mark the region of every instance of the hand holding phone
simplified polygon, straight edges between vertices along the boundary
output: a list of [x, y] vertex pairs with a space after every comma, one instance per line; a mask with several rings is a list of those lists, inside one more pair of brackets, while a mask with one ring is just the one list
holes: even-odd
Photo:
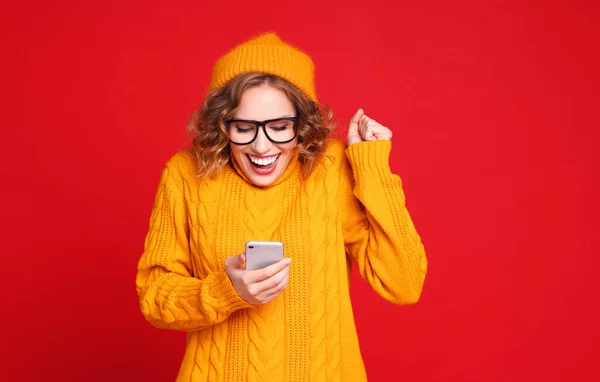
[[[273, 244], [267, 244], [268, 250], [259, 252], [256, 249], [264, 249], [263, 245], [251, 244], [257, 242], [248, 242], [247, 247], [252, 254], [250, 261], [245, 252], [237, 256], [227, 257], [225, 264], [225, 271], [232, 283], [235, 290], [240, 297], [250, 304], [256, 305], [268, 303], [280, 294], [287, 285], [289, 278], [290, 262], [290, 258], [283, 258], [283, 245]], [[261, 268], [261, 266], [268, 263], [271, 264]], [[250, 262], [250, 268], [258, 268], [256, 269], [247, 269]], [[246, 263], [246, 269], [244, 269], [243, 263]]]

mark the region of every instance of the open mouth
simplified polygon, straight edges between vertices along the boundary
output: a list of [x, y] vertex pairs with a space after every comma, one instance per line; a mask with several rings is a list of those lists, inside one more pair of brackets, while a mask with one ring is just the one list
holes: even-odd
[[257, 173], [262, 175], [266, 175], [271, 173], [276, 167], [280, 154], [275, 155], [267, 157], [258, 157], [247, 154], [246, 155], [253, 170]]

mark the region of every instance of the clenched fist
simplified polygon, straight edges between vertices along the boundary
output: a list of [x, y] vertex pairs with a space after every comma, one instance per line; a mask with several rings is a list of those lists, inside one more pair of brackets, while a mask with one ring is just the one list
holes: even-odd
[[363, 109], [359, 109], [353, 117], [350, 122], [347, 137], [348, 146], [351, 146], [352, 144], [364, 141], [381, 140], [391, 140], [392, 136], [391, 130], [365, 115]]

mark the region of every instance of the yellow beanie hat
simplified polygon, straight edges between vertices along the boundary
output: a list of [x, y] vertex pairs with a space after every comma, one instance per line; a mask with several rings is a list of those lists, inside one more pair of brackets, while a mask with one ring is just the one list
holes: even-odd
[[312, 100], [317, 101], [314, 80], [314, 63], [308, 55], [300, 50], [282, 41], [277, 34], [270, 32], [258, 36], [233, 48], [218, 60], [213, 68], [211, 81], [209, 87], [209, 92], [224, 85], [238, 75], [247, 72], [260, 72], [275, 75], [286, 80], [295, 86]]

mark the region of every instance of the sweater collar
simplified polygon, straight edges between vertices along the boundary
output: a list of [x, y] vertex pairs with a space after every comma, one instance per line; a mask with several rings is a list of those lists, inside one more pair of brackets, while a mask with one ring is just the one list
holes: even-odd
[[[261, 187], [259, 188], [267, 189], [275, 186], [281, 183], [295, 173], [299, 167], [298, 150], [296, 149], [293, 153], [291, 159], [283, 173], [271, 184], [265, 187]], [[256, 187], [248, 177], [232, 155], [230, 160], [230, 164], [231, 164], [235, 171], [244, 181], [253, 186]]]

